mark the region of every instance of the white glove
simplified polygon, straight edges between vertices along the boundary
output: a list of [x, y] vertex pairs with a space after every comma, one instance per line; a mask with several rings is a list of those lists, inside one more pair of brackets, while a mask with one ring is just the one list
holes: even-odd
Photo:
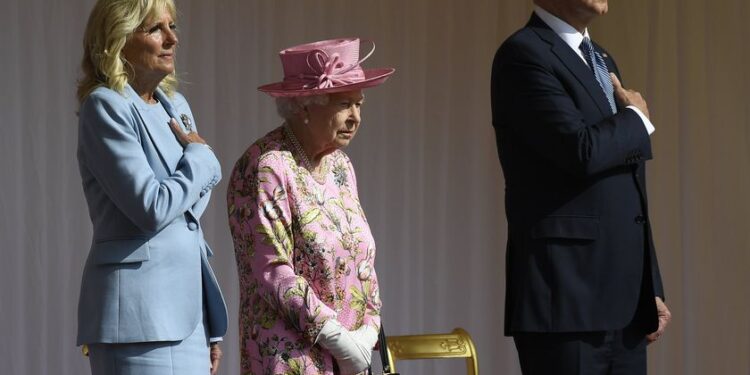
[[360, 343], [367, 349], [372, 350], [377, 342], [379, 338], [379, 333], [375, 329], [375, 328], [369, 325], [364, 325], [359, 328], [351, 333], [356, 341]]
[[316, 339], [316, 343], [318, 343], [331, 353], [336, 360], [342, 375], [353, 375], [361, 373], [369, 367], [372, 353], [370, 349], [354, 338], [354, 333], [346, 329], [335, 319], [331, 319], [325, 323]]

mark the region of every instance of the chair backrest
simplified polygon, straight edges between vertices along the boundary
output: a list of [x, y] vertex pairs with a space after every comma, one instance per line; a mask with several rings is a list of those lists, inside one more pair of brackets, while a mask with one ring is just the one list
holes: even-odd
[[396, 372], [395, 362], [400, 360], [419, 359], [464, 358], [466, 363], [467, 375], [478, 375], [478, 362], [475, 347], [470, 335], [463, 329], [459, 328], [455, 328], [451, 333], [445, 334], [435, 334], [392, 336], [387, 336], [387, 341], [388, 351], [390, 355], [390, 363], [391, 371]]

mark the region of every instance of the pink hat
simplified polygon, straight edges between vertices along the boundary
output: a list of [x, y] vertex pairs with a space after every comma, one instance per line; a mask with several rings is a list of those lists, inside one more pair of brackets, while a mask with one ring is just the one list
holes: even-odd
[[257, 88], [273, 97], [288, 97], [314, 95], [347, 91], [381, 85], [396, 69], [390, 68], [369, 69], [363, 70], [360, 65], [365, 60], [371, 56], [374, 51], [374, 43], [371, 51], [363, 58], [359, 59], [360, 40], [356, 38], [344, 38], [320, 41], [287, 48], [279, 53], [284, 71], [284, 81], [267, 84]]

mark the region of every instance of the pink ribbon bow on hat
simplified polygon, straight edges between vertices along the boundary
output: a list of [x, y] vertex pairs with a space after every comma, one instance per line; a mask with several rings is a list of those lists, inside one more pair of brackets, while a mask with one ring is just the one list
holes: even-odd
[[361, 71], [353, 70], [373, 54], [375, 47], [373, 42], [373, 47], [367, 55], [357, 62], [349, 66], [345, 66], [338, 53], [334, 53], [329, 56], [325, 51], [319, 50], [312, 51], [307, 57], [307, 65], [314, 74], [301, 74], [297, 77], [306, 83], [303, 86], [304, 89], [323, 89], [353, 83], [363, 76]]
[[[300, 78], [308, 82], [302, 88], [309, 89], [313, 88], [322, 89], [353, 82], [352, 78], [357, 78], [353, 75], [346, 75], [359, 65], [359, 63], [344, 68], [344, 63], [342, 62], [338, 53], [329, 56], [325, 51], [317, 50], [312, 52], [308, 55], [307, 62], [309, 67], [315, 74], [301, 74]], [[311, 65], [311, 56], [313, 62]]]

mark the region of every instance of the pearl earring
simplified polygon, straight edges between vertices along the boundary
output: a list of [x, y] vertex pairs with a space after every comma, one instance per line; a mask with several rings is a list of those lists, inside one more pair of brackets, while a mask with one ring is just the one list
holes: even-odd
[[309, 119], [307, 118], [306, 118], [303, 120], [304, 124], [308, 124], [309, 123]]

